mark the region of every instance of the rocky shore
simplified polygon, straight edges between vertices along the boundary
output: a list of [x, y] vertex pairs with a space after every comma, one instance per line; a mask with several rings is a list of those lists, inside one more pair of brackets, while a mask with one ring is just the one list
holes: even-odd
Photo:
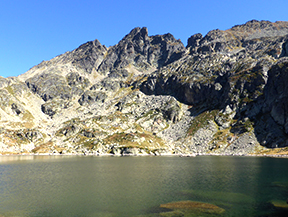
[[202, 154], [156, 154], [152, 153], [146, 154], [130, 154], [132, 153], [125, 154], [127, 153], [119, 154], [114, 154], [106, 153], [102, 154], [96, 153], [78, 153], [74, 154], [70, 153], [70, 154], [50, 153], [36, 153], [38, 154], [30, 153], [24, 153], [20, 154], [0, 154], [0, 158], [2, 156], [86, 156], [107, 157], [126, 157], [130, 156], [135, 157], [156, 156], [161, 157], [187, 157], [208, 156], [216, 156], [223, 157], [227, 156], [250, 157], [260, 157], [281, 158], [288, 158], [288, 154], [238, 154], [234, 154], [230, 155], [226, 154], [210, 154], [206, 153]]

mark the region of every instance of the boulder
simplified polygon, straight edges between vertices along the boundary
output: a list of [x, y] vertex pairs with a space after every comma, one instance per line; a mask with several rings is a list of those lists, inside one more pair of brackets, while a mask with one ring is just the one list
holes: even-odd
[[56, 97], [60, 97], [62, 99], [71, 99], [71, 89], [68, 85], [66, 79], [62, 76], [55, 73], [52, 74], [47, 72], [45, 73], [44, 71], [44, 73], [36, 75], [33, 77], [26, 80], [26, 84], [30, 90], [34, 93], [38, 94], [44, 101], [48, 101], [51, 100]]
[[107, 97], [106, 93], [101, 91], [85, 91], [85, 92], [80, 98], [78, 101], [79, 104], [82, 105], [89, 105], [95, 103], [103, 103]]

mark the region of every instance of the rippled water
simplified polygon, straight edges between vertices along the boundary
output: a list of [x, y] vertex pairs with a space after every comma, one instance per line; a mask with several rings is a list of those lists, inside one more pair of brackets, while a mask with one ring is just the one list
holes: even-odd
[[[174, 201], [183, 201], [187, 200], [204, 202], [213, 204], [225, 209], [224, 213], [215, 216], [288, 216], [288, 211], [284, 209], [276, 209], [271, 202], [276, 201], [285, 202], [288, 197], [288, 159], [253, 157], [230, 157], [206, 156], [191, 158], [169, 157], [95, 157], [65, 156], [0, 156], [0, 216], [112, 216], [158, 216], [167, 210], [160, 209], [160, 205]], [[190, 212], [189, 216], [194, 216]], [[206, 216], [214, 216], [210, 214]]]

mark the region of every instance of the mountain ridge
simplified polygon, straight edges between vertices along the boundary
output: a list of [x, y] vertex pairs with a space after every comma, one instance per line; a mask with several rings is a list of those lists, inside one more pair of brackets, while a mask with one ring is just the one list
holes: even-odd
[[116, 44], [108, 48], [97, 40], [87, 42], [73, 50], [57, 56], [49, 61], [43, 61], [18, 77], [0, 78], [1, 103], [0, 108], [0, 153], [23, 154], [35, 153], [66, 154], [113, 154], [117, 155], [130, 154], [151, 154], [155, 155], [172, 154], [190, 155], [199, 154], [234, 154], [239, 155], [277, 153], [288, 154], [287, 93], [285, 83], [288, 78], [285, 73], [288, 69], [287, 45], [288, 41], [288, 22], [282, 21], [273, 22], [252, 20], [241, 25], [237, 25], [227, 30], [212, 30], [203, 37], [200, 33], [192, 35], [187, 41], [187, 46], [170, 34], [148, 36], [147, 27], [137, 27], [133, 29]]

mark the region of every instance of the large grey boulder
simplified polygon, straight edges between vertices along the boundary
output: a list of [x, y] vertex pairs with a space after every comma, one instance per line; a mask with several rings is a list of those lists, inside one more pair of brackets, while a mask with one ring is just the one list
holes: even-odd
[[62, 99], [70, 99], [71, 97], [71, 89], [68, 85], [66, 79], [62, 76], [55, 73], [51, 73], [46, 73], [38, 74], [31, 78], [26, 80], [26, 83], [29, 89], [33, 92], [37, 94], [45, 101], [47, 101], [52, 99], [56, 97], [60, 97]]

